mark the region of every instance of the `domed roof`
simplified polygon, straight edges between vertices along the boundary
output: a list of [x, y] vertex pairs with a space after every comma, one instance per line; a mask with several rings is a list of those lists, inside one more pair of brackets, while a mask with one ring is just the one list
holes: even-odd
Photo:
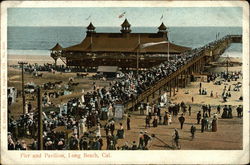
[[123, 23], [120, 25], [123, 27], [130, 27], [131, 26], [127, 19], [125, 19]]
[[63, 49], [59, 43], [58, 43], [52, 48], [51, 49], [51, 50], [58, 51], [58, 50], [62, 50]]
[[167, 28], [164, 24], [163, 21], [162, 24], [157, 28], [162, 31], [163, 30], [167, 30]]
[[95, 28], [92, 23], [91, 21], [87, 28], [89, 30], [95, 30]]

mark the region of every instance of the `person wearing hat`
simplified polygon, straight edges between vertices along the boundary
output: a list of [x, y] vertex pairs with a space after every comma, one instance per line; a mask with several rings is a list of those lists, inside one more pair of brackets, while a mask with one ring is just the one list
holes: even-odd
[[233, 118], [232, 112], [232, 108], [230, 104], [228, 108], [228, 118]]
[[163, 118], [163, 125], [166, 125], [167, 123], [167, 112], [165, 110]]
[[189, 116], [191, 116], [191, 106], [189, 104], [188, 113], [189, 111]]
[[124, 129], [121, 122], [120, 124], [119, 122], [120, 127], [117, 131], [117, 136], [119, 139], [123, 139], [124, 137]]
[[144, 145], [144, 136], [143, 131], [140, 131], [139, 138], [139, 144], [138, 148], [142, 149], [142, 148]]
[[147, 131], [145, 131], [143, 136], [144, 138], [144, 147], [147, 147], [149, 140], [151, 140], [151, 138], [147, 133]]
[[101, 131], [100, 124], [97, 124], [97, 127], [96, 136], [99, 137], [101, 136]]
[[132, 145], [131, 150], [137, 150], [137, 146], [136, 141], [133, 141]]
[[94, 150], [100, 150], [100, 143], [97, 138], [94, 138], [93, 147]]
[[192, 140], [193, 140], [195, 135], [196, 129], [196, 128], [193, 123], [190, 130], [191, 132]]
[[12, 139], [10, 137], [8, 140], [8, 150], [15, 150], [15, 145]]
[[149, 127], [150, 129], [150, 118], [147, 114], [145, 121], [146, 124], [145, 128]]
[[201, 120], [201, 131], [203, 134], [205, 127], [205, 120], [204, 116]]
[[128, 115], [127, 120], [127, 130], [130, 130], [130, 117], [132, 116]]
[[25, 141], [23, 140], [22, 139], [21, 146], [22, 146], [21, 150], [27, 150], [27, 145]]
[[45, 144], [46, 151], [47, 150], [52, 150], [53, 148], [53, 143], [51, 139], [49, 138], [47, 138], [47, 140]]
[[86, 137], [82, 137], [79, 144], [80, 148], [80, 150], [87, 150], [88, 148], [88, 142]]
[[99, 135], [97, 138], [100, 144], [100, 146], [99, 150], [102, 150], [103, 144], [103, 140]]
[[179, 134], [176, 128], [174, 130], [173, 139], [175, 143], [175, 146], [178, 148], [180, 148], [179, 143]]
[[22, 150], [22, 145], [21, 145], [19, 140], [17, 140], [17, 144], [15, 146], [15, 150]]
[[64, 143], [65, 143], [63, 138], [60, 138], [59, 142], [57, 144], [57, 148], [58, 150], [62, 150], [64, 147]]
[[156, 113], [155, 114], [153, 121], [153, 127], [157, 127], [158, 123], [158, 117]]
[[217, 117], [215, 115], [212, 121], [212, 132], [216, 132], [217, 130]]
[[70, 139], [69, 146], [71, 150], [78, 150], [78, 140], [75, 135], [72, 135]]
[[112, 137], [114, 135], [115, 125], [114, 121], [112, 120], [110, 124], [110, 129]]
[[111, 140], [108, 150], [116, 150], [115, 146], [113, 141]]
[[200, 110], [197, 114], [197, 124], [200, 124], [201, 116], [201, 112]]
[[107, 147], [107, 151], [109, 149], [111, 142], [112, 137], [110, 132], [109, 131], [108, 136], [106, 136]]
[[31, 145], [31, 149], [34, 150], [38, 150], [38, 143], [36, 139], [33, 139], [33, 141]]
[[110, 129], [110, 123], [107, 122], [104, 126], [104, 131], [105, 129], [106, 136], [108, 136]]
[[183, 127], [183, 125], [185, 121], [185, 118], [183, 114], [182, 113], [181, 117], [178, 118], [179, 121], [181, 126], [181, 130]]

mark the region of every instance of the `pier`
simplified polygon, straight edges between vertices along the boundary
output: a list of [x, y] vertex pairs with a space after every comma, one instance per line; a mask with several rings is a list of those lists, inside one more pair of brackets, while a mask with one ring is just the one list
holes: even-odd
[[[205, 68], [210, 62], [215, 61], [219, 58], [219, 56], [223, 54], [228, 47], [229, 47], [231, 43], [242, 43], [242, 35], [228, 35], [220, 39], [212, 42], [200, 48], [194, 49], [189, 52], [188, 53], [194, 55], [188, 60], [185, 65], [181, 66], [178, 70], [172, 73], [168, 76], [162, 79], [149, 88], [141, 94], [134, 99], [130, 101], [125, 104], [125, 110], [133, 110], [137, 107], [139, 103], [143, 102], [147, 103], [147, 102], [151, 103], [157, 101], [163, 92], [163, 91], [167, 91], [170, 97], [174, 95], [176, 90], [180, 87], [185, 87], [190, 81], [191, 75], [196, 74], [202, 74]], [[181, 53], [184, 57], [187, 53]]]

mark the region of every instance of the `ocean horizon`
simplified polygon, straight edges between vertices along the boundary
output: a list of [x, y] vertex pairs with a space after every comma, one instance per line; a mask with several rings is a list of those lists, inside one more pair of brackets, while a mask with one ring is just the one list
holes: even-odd
[[[44, 26], [43, 27], [27, 26], [8, 26], [7, 29], [7, 51], [8, 55], [43, 55], [50, 56], [50, 49], [58, 42], [62, 47], [66, 47], [74, 45], [79, 43], [85, 38], [86, 34], [86, 27], [76, 26], [52, 26], [48, 27]], [[220, 33], [219, 34], [219, 39], [227, 35], [231, 34], [242, 35], [242, 27], [221, 27], [211, 26], [207, 27], [203, 26], [195, 27], [189, 26], [191, 27], [169, 27], [168, 37], [170, 41], [175, 44], [189, 47], [194, 48], [200, 47], [216, 39], [216, 34]], [[145, 27], [139, 26], [135, 27], [131, 27], [132, 33], [155, 33], [158, 31], [157, 27]], [[120, 33], [120, 27], [96, 27], [96, 32], [111, 33]], [[230, 51], [238, 52], [242, 52], [242, 44], [232, 44], [232, 49], [230, 46]]]

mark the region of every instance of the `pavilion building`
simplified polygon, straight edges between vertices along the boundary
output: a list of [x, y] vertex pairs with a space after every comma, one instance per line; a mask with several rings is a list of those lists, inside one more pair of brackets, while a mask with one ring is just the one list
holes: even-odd
[[[68, 47], [61, 49], [59, 54], [61, 55], [60, 58], [64, 61], [67, 66], [76, 67], [81, 67], [89, 68], [87, 67], [110, 66], [117, 66], [123, 69], [148, 68], [152, 67], [161, 63], [173, 57], [173, 55], [179, 54], [190, 49], [189, 47], [182, 46], [171, 43], [168, 39], [168, 28], [162, 23], [158, 28], [158, 32], [154, 33], [132, 33], [131, 26], [126, 18], [125, 21], [121, 24], [121, 28], [120, 33], [97, 33], [95, 30], [95, 26], [91, 23], [87, 26], [86, 36], [81, 43]], [[51, 55], [57, 53], [53, 49]], [[59, 51], [57, 45], [56, 49]]]

